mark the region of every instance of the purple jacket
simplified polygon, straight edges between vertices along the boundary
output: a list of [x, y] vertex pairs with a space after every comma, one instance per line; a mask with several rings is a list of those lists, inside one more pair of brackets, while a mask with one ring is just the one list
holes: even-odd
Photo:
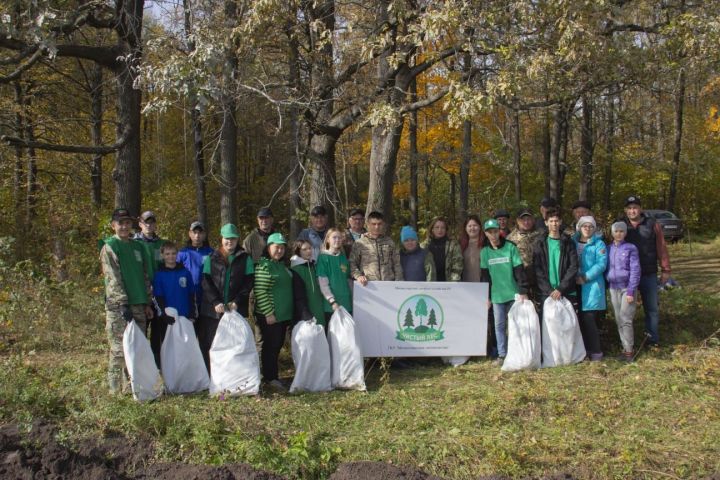
[[608, 259], [608, 267], [606, 273], [609, 288], [614, 289], [627, 289], [627, 296], [633, 296], [639, 284], [641, 273], [638, 248], [630, 243], [623, 241], [620, 245], [616, 245], [613, 241], [609, 246]]

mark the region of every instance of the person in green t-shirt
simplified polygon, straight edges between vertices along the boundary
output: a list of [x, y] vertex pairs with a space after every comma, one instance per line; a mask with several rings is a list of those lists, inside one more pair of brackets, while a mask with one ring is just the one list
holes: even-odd
[[328, 323], [334, 311], [342, 306], [350, 313], [352, 313], [352, 279], [350, 271], [350, 264], [343, 249], [344, 235], [339, 229], [332, 228], [327, 232], [324, 242], [324, 247], [318, 258], [317, 274], [320, 287], [324, 297], [323, 306]]
[[136, 242], [131, 241], [130, 236], [133, 220], [127, 209], [119, 208], [113, 212], [111, 225], [116, 234], [102, 242], [100, 258], [105, 284], [106, 329], [109, 346], [108, 380], [110, 393], [117, 394], [128, 390], [129, 382], [125, 363], [123, 347], [123, 335], [128, 322], [135, 321], [142, 332], [146, 333], [147, 319], [153, 318], [153, 310], [150, 306], [150, 283], [146, 274], [145, 257], [141, 246]]
[[521, 301], [528, 301], [527, 292], [528, 288], [522, 261], [519, 251], [513, 243], [505, 240], [501, 235], [500, 226], [496, 219], [489, 219], [484, 224], [484, 230], [488, 243], [480, 252], [481, 281], [490, 283], [490, 300], [493, 310], [498, 353], [498, 363], [502, 364], [507, 352], [507, 315], [514, 302], [517, 293]]
[[539, 299], [541, 306], [548, 297], [558, 300], [563, 297], [567, 297], [573, 305], [577, 306], [576, 279], [578, 272], [578, 258], [575, 245], [571, 238], [563, 234], [561, 228], [562, 223], [560, 210], [556, 208], [549, 208], [546, 212], [545, 222], [548, 230], [546, 234], [539, 237], [533, 249], [533, 264], [539, 295]]

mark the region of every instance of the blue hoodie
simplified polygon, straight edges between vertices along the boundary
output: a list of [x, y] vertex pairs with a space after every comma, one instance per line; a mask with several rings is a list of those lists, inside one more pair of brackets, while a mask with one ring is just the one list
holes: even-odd
[[179, 251], [177, 257], [177, 262], [182, 264], [191, 274], [192, 280], [197, 289], [196, 301], [198, 308], [202, 299], [202, 276], [201, 278], [203, 264], [206, 257], [213, 253], [214, 250], [208, 246], [203, 246], [198, 248], [190, 246], [186, 246]]

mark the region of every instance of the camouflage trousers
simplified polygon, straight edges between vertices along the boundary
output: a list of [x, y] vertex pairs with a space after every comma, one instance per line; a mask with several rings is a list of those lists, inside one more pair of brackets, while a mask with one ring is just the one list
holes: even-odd
[[[125, 363], [123, 347], [123, 335], [127, 325], [119, 308], [106, 308], [106, 331], [109, 344], [109, 352], [108, 381], [110, 392], [114, 394], [123, 393], [129, 391], [129, 379]], [[145, 333], [147, 322], [145, 314], [145, 305], [132, 305], [131, 308], [135, 321], [143, 333]]]

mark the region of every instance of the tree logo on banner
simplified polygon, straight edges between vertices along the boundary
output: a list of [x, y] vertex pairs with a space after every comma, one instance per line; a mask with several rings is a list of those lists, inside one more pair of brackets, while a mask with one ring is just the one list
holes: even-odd
[[403, 341], [421, 342], [438, 341], [444, 339], [444, 332], [442, 329], [444, 322], [444, 315], [442, 307], [433, 297], [423, 294], [411, 296], [404, 301], [398, 310], [397, 319], [398, 330], [396, 333], [396, 339]]

